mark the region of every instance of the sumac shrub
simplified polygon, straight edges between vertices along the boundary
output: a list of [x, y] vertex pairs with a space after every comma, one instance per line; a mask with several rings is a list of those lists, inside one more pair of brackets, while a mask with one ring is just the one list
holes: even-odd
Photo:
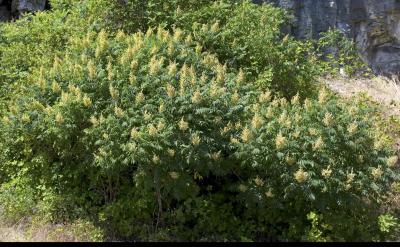
[[51, 65], [45, 65], [29, 74], [26, 91], [9, 104], [1, 122], [1, 180], [11, 186], [17, 178], [28, 188], [35, 191], [35, 197], [30, 200], [42, 205], [40, 211], [53, 221], [63, 221], [85, 215], [108, 231], [108, 235], [146, 240], [301, 240], [315, 230], [316, 224], [307, 217], [312, 211], [324, 218], [324, 234], [335, 240], [369, 240], [378, 230], [378, 217], [376, 209], [395, 177], [391, 168], [395, 163], [391, 149], [380, 142], [372, 135], [376, 130], [367, 108], [342, 101], [322, 91], [317, 99], [300, 101], [299, 94], [290, 99], [275, 97], [272, 92], [246, 82], [244, 72], [239, 72], [220, 62], [217, 56], [203, 50], [200, 44], [191, 40], [192, 36], [177, 28], [171, 32], [158, 28], [129, 35], [122, 32], [112, 35], [107, 32], [89, 32], [81, 38], [73, 37], [69, 40], [65, 52], [56, 56]]
[[318, 73], [315, 54], [314, 54], [312, 42], [300, 41], [295, 40], [281, 31], [284, 26], [288, 21], [283, 10], [267, 4], [259, 5], [246, 1], [231, 2], [227, 1], [217, 1], [198, 10], [180, 14], [176, 16], [176, 26], [181, 26], [185, 30], [191, 30], [194, 40], [198, 41], [206, 50], [214, 52], [220, 60], [237, 70], [241, 69], [245, 72], [247, 80], [254, 82], [262, 89], [269, 88], [285, 97], [289, 98], [299, 93], [302, 98], [314, 95], [317, 87], [315, 77]]

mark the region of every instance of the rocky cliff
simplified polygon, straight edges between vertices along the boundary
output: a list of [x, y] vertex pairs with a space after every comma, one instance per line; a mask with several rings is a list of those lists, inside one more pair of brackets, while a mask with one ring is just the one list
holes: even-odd
[[[299, 38], [314, 38], [318, 37], [319, 33], [326, 31], [331, 27], [338, 28], [355, 40], [362, 56], [371, 66], [376, 73], [385, 74], [400, 74], [400, 0], [252, 0], [257, 3], [268, 2], [287, 9], [293, 15], [293, 22], [289, 29], [292, 34]], [[18, 16], [24, 12], [32, 12], [45, 9], [47, 0], [0, 0], [0, 20], [7, 20]]]
[[376, 73], [385, 74], [400, 74], [400, 0], [256, 0], [256, 2], [271, 2], [288, 10], [292, 15], [294, 20], [289, 32], [299, 38], [316, 38], [320, 32], [326, 31], [331, 27], [335, 27], [340, 29], [355, 41], [362, 56], [371, 66]]
[[10, 20], [14, 18], [17, 18], [22, 14], [26, 12], [34, 12], [43, 10], [48, 7], [48, 1], [46, 0], [0, 0], [0, 21], [5, 21]]

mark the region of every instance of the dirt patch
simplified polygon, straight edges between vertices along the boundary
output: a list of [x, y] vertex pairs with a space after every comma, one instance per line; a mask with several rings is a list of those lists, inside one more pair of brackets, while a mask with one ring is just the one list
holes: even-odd
[[356, 78], [352, 79], [339, 77], [337, 78], [326, 78], [322, 79], [331, 89], [339, 94], [344, 97], [351, 97], [355, 95], [360, 93], [364, 93], [371, 97], [372, 100], [381, 104], [385, 109], [384, 111], [385, 115], [390, 116], [394, 115], [396, 116], [400, 116], [400, 82], [398, 81], [389, 79], [385, 77], [377, 77], [369, 79], [363, 78]]
[[348, 98], [361, 93], [366, 94], [373, 102], [378, 103], [381, 113], [388, 121], [390, 134], [393, 138], [400, 158], [400, 130], [399, 132], [400, 125], [392, 122], [395, 118], [400, 124], [400, 81], [383, 77], [377, 77], [369, 79], [365, 78], [350, 78], [336, 77], [334, 78], [326, 78], [320, 79], [329, 87], [343, 97]]

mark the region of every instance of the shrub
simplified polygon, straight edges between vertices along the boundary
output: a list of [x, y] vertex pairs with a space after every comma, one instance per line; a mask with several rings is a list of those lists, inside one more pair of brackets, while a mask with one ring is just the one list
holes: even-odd
[[289, 98], [299, 92], [302, 97], [310, 96], [315, 93], [316, 85], [314, 78], [318, 72], [312, 42], [296, 41], [289, 36], [285, 36], [281, 31], [282, 27], [289, 22], [284, 11], [271, 5], [257, 5], [248, 0], [236, 1], [225, 0], [221, 1], [186, 1], [176, 0], [167, 2], [158, 0], [148, 1], [131, 0], [114, 7], [118, 14], [112, 12], [107, 19], [111, 26], [117, 27], [128, 32], [142, 31], [160, 24], [171, 31], [173, 27], [179, 27], [192, 39], [200, 44], [202, 50], [216, 54], [222, 63], [227, 63], [229, 69], [237, 71], [242, 68], [249, 82], [255, 79], [261, 88], [269, 88]]
[[321, 90], [318, 100], [307, 100], [300, 105], [297, 97], [293, 98], [290, 104], [285, 101], [274, 100], [270, 103], [255, 105], [252, 119], [245, 123], [246, 128], [242, 135], [243, 142], [239, 146], [238, 156], [243, 159], [241, 176], [243, 191], [242, 196], [251, 209], [260, 207], [274, 216], [268, 219], [275, 219], [269, 224], [273, 225], [278, 219], [297, 230], [289, 234], [299, 234], [298, 229], [305, 229], [306, 215], [310, 212], [316, 212], [324, 218], [329, 227], [325, 231], [332, 240], [341, 241], [356, 240], [360, 241], [369, 239], [379, 232], [378, 225], [379, 206], [381, 201], [389, 192], [389, 186], [398, 178], [392, 169], [395, 164], [390, 145], [385, 148], [379, 131], [372, 133], [374, 123], [371, 119], [370, 108], [364, 107], [359, 101], [354, 104], [345, 103]]
[[[76, 196], [76, 203], [105, 206], [113, 212], [111, 216], [116, 216], [112, 208], [118, 209], [119, 202], [126, 201], [123, 210], [132, 202], [121, 195], [121, 191], [127, 192], [134, 198], [140, 196], [153, 197], [153, 190], [157, 195], [157, 201], [138, 198], [146, 204], [138, 207], [146, 208], [147, 212], [137, 212], [145, 218], [153, 218], [149, 214], [155, 207], [162, 212], [161, 204], [194, 196], [198, 193], [199, 189], [193, 179], [194, 174], [221, 176], [230, 166], [217, 168], [218, 160], [230, 153], [229, 139], [223, 137], [219, 130], [229, 122], [237, 122], [249, 97], [241, 94], [249, 86], [235, 87], [242, 80], [229, 72], [210, 54], [199, 54], [194, 43], [182, 41], [182, 31], [176, 30], [172, 36], [160, 28], [155, 35], [150, 31], [145, 35], [139, 33], [129, 37], [120, 32], [116, 38], [109, 39], [104, 31], [94, 37], [92, 32], [85, 39], [75, 39], [64, 56], [56, 59], [51, 68], [42, 68], [31, 77], [32, 86], [29, 94], [23, 94], [17, 101], [18, 105], [10, 106], [11, 112], [4, 118], [5, 148], [4, 153], [9, 160], [19, 160], [36, 182], [66, 196], [72, 193]], [[8, 170], [8, 175], [17, 174], [20, 169], [6, 162], [3, 168]]]
[[361, 58], [354, 42], [350, 39], [345, 36], [340, 30], [336, 29], [331, 29], [326, 32], [321, 33], [321, 36], [316, 43], [317, 43], [317, 51], [319, 55], [321, 74], [331, 74], [336, 75], [340, 72], [341, 68], [345, 74], [349, 76], [360, 75], [368, 75], [372, 72]]
[[4, 100], [12, 101], [15, 95], [24, 93], [26, 87], [30, 87], [26, 83], [30, 74], [41, 66], [51, 66], [54, 57], [63, 53], [70, 37], [81, 37], [85, 35], [87, 31], [98, 31], [103, 28], [112, 30], [116, 29], [116, 24], [105, 21], [113, 9], [113, 1], [97, 0], [80, 1], [70, 0], [51, 0], [52, 10], [27, 14], [15, 22], [7, 23], [0, 23], [0, 112], [4, 107]]
[[[97, 34], [90, 31], [84, 38], [72, 38], [65, 54], [55, 57], [53, 64], [33, 72], [29, 79], [30, 87], [12, 103], [1, 125], [4, 180], [10, 181], [24, 170], [23, 176], [30, 182], [29, 188], [46, 188], [36, 191], [40, 206], [53, 222], [88, 215], [116, 236], [137, 237], [141, 239], [208, 240], [258, 240], [270, 237], [277, 239], [301, 239], [310, 223], [307, 219], [308, 212], [315, 211], [334, 226], [329, 234], [332, 239], [357, 240], [361, 235], [365, 239], [377, 229], [378, 223], [373, 210], [395, 176], [386, 161], [392, 154], [389, 148], [375, 142], [370, 132], [374, 130], [366, 108], [356, 105], [347, 109], [348, 105], [323, 91], [318, 100], [307, 100], [301, 104], [297, 95], [289, 102], [283, 98], [272, 98], [272, 93], [245, 82], [242, 73], [233, 73], [213, 55], [203, 52], [178, 29], [171, 33], [159, 28], [130, 36], [120, 32], [113, 38], [104, 30]], [[342, 217], [345, 224], [341, 229], [331, 217]], [[366, 226], [362, 235], [357, 226]], [[355, 226], [352, 234], [348, 234], [349, 226]]]
[[219, 1], [211, 5], [207, 5], [197, 11], [184, 12], [176, 17], [176, 25], [192, 31], [194, 40], [199, 41], [205, 50], [214, 52], [222, 62], [228, 63], [228, 68], [243, 69], [248, 80], [255, 81], [261, 89], [268, 88], [288, 98], [293, 97], [297, 92], [302, 97], [312, 96], [316, 90], [317, 83], [314, 78], [318, 73], [312, 46], [312, 42], [296, 41], [291, 37], [282, 33], [281, 29], [288, 21], [283, 10], [266, 4], [260, 6], [246, 1], [231, 3], [227, 1]]

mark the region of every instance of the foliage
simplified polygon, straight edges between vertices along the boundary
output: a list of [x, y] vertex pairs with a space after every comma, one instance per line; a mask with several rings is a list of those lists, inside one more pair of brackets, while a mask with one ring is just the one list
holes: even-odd
[[279, 32], [286, 21], [282, 11], [269, 5], [258, 6], [245, 1], [238, 3], [227, 1], [97, 1], [53, 0], [54, 11], [27, 16], [16, 23], [1, 25], [0, 47], [2, 94], [0, 149], [0, 202], [5, 216], [14, 220], [35, 213], [47, 222], [77, 222], [77, 234], [87, 227], [98, 240], [104, 230], [108, 239], [195, 241], [256, 241], [271, 240], [342, 241], [382, 239], [393, 233], [392, 219], [380, 217], [379, 208], [397, 176], [393, 167], [397, 161], [389, 144], [381, 142], [384, 135], [374, 124], [373, 109], [360, 101], [349, 102], [339, 99], [323, 88], [318, 95], [314, 79], [319, 72], [311, 42], [297, 41]]
[[[20, 168], [6, 162], [3, 166], [11, 176], [18, 175], [22, 168], [33, 181], [33, 188], [44, 187], [40, 198], [51, 208], [46, 210], [53, 218], [58, 213], [75, 211], [61, 206], [74, 205], [101, 213], [98, 221], [112, 222], [119, 234], [145, 236], [143, 229], [135, 229], [133, 221], [141, 220], [151, 233], [160, 227], [172, 225], [171, 231], [195, 221], [197, 227], [187, 236], [178, 234], [177, 239], [195, 239], [209, 233], [210, 227], [215, 222], [214, 235], [217, 240], [232, 239], [236, 235], [251, 239], [251, 224], [264, 236], [272, 234], [271, 229], [261, 227], [279, 222], [295, 227], [297, 234], [286, 236], [291, 239], [298, 239], [309, 211], [317, 210], [323, 214], [350, 212], [358, 217], [364, 200], [369, 199], [371, 206], [385, 193], [386, 185], [395, 178], [386, 160], [392, 153], [382, 147], [374, 148], [374, 139], [368, 134], [371, 127], [366, 108], [347, 107], [322, 91], [318, 100], [306, 100], [302, 106], [297, 95], [290, 104], [283, 98], [272, 99], [270, 91], [259, 92], [256, 86], [244, 83], [242, 74], [233, 74], [212, 55], [200, 52], [195, 43], [182, 36], [182, 30], [176, 29], [172, 34], [160, 28], [145, 34], [126, 35], [120, 31], [114, 39], [103, 31], [98, 34], [89, 32], [85, 38], [73, 38], [64, 56], [56, 57], [52, 66], [35, 71], [30, 78], [31, 88], [17, 99], [18, 105], [9, 105], [11, 110], [4, 118], [1, 132], [5, 134], [5, 152], [7, 160], [15, 160], [21, 164]], [[122, 213], [133, 205], [136, 209], [127, 222]], [[272, 233], [278, 235], [288, 230], [283, 227]], [[264, 217], [255, 217], [254, 212], [262, 213]], [[52, 220], [63, 219], [62, 214]], [[57, 195], [63, 195], [60, 202]]]
[[328, 73], [336, 75], [343, 69], [344, 74], [350, 76], [359, 75], [361, 74], [367, 76], [370, 74], [370, 70], [365, 63], [361, 58], [353, 41], [346, 37], [340, 30], [336, 29], [330, 29], [326, 32], [323, 32], [317, 43], [317, 50], [321, 59], [321, 65], [322, 73]]
[[289, 98], [299, 92], [302, 97], [310, 96], [315, 92], [317, 83], [314, 79], [317, 74], [315, 63], [315, 58], [311, 42], [304, 42], [296, 41], [291, 37], [282, 33], [281, 29], [287, 22], [284, 11], [270, 5], [258, 6], [247, 1], [239, 3], [216, 2], [197, 11], [185, 13], [177, 17], [177, 25], [193, 31], [193, 39], [197, 41], [207, 50], [214, 52], [222, 62], [227, 63], [230, 68], [242, 69], [249, 81], [255, 80], [261, 89], [268, 88]]

